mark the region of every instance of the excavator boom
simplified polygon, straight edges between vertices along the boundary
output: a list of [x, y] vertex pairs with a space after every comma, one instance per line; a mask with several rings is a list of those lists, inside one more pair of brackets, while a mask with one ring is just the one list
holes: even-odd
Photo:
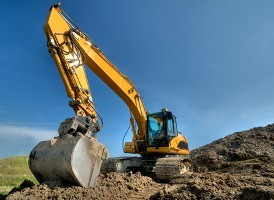
[[108, 152], [105, 146], [97, 142], [97, 132], [99, 132], [102, 126], [98, 121], [98, 116], [91, 94], [84, 66], [85, 62], [85, 57], [73, 40], [75, 27], [72, 26], [63, 15], [59, 4], [51, 7], [44, 29], [47, 39], [47, 44], [51, 55], [54, 60], [64, 84], [68, 95], [71, 99], [69, 104], [73, 109], [76, 115], [75, 117], [69, 118], [62, 122], [58, 130], [59, 136], [49, 141], [41, 141], [31, 152], [29, 158], [29, 165], [30, 169], [36, 178], [40, 183], [47, 181], [62, 181], [67, 184], [78, 185], [85, 187], [92, 187], [96, 185], [96, 179], [100, 172], [102, 160], [108, 158]]
[[[30, 155], [29, 164], [31, 170], [39, 182], [59, 180], [73, 184], [87, 187], [96, 185], [96, 178], [100, 171], [101, 164], [103, 159], [107, 158], [108, 154], [106, 147], [96, 141], [97, 134], [103, 126], [99, 124], [98, 116], [100, 118], [96, 111], [85, 70], [85, 65], [90, 69], [110, 87], [128, 106], [132, 114], [131, 122], [133, 129], [135, 139], [145, 140], [146, 132], [146, 111], [140, 96], [131, 81], [116, 68], [96, 46], [85, 33], [80, 30], [77, 26], [66, 14], [61, 8], [59, 3], [51, 7], [47, 20], [44, 26], [44, 31], [46, 35], [49, 51], [56, 65], [66, 89], [68, 97], [72, 98], [69, 104], [73, 109], [77, 116], [65, 120], [59, 127], [59, 136], [51, 141], [45, 141], [38, 144], [32, 151]], [[137, 152], [139, 148], [135, 145], [131, 148]], [[136, 121], [139, 132], [134, 128]], [[56, 163], [52, 164], [53, 159]]]

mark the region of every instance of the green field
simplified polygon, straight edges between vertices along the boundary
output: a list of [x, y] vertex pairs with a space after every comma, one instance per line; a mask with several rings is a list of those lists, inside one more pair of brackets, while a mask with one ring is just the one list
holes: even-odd
[[0, 194], [7, 194], [13, 187], [17, 187], [26, 179], [30, 180], [36, 184], [38, 183], [36, 179], [34, 177], [29, 169], [28, 164], [28, 156], [15, 156], [17, 157], [12, 157], [1, 159], [0, 160]]

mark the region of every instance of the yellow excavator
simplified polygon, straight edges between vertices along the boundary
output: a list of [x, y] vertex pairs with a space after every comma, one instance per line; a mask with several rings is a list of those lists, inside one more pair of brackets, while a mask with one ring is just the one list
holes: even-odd
[[[29, 156], [29, 168], [40, 183], [47, 181], [62, 181], [74, 185], [79, 185], [85, 187], [92, 187], [96, 185], [96, 179], [100, 173], [133, 171], [150, 172], [154, 174], [158, 180], [169, 180], [173, 177], [189, 171], [191, 167], [191, 161], [188, 157], [189, 153], [188, 144], [187, 140], [177, 129], [176, 117], [169, 111], [165, 109], [155, 113], [149, 113], [146, 109], [140, 95], [133, 83], [114, 66], [94, 43], [87, 34], [83, 32], [61, 8], [59, 3], [50, 8], [49, 14], [46, 22], [44, 26], [44, 31], [46, 35], [49, 52], [57, 67], [67, 92], [67, 94], [71, 99], [69, 104], [75, 112], [75, 116], [67, 119], [61, 123], [58, 130], [59, 136], [49, 141], [43, 141], [33, 148]], [[137, 154], [141, 156], [129, 157], [108, 158], [108, 150], [104, 145], [97, 142], [97, 135], [102, 127], [102, 121], [100, 116], [96, 111], [85, 70], [85, 65], [90, 69], [120, 97], [128, 106], [130, 113], [130, 122], [133, 135], [131, 142], [126, 142], [123, 149], [125, 153]]]

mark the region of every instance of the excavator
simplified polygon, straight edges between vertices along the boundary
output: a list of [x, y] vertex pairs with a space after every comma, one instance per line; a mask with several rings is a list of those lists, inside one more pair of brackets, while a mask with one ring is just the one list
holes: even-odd
[[[176, 117], [168, 109], [164, 108], [158, 112], [152, 113], [147, 111], [141, 97], [133, 83], [112, 64], [98, 47], [94, 43], [85, 32], [83, 32], [65, 12], [61, 8], [61, 4], [59, 3], [50, 8], [48, 16], [44, 27], [44, 31], [46, 35], [48, 50], [56, 65], [62, 80], [65, 86], [67, 94], [70, 99], [69, 106], [75, 111], [75, 116], [67, 119], [61, 123], [58, 131], [59, 135], [48, 141], [42, 141], [33, 148], [29, 156], [29, 167], [33, 174], [40, 183], [51, 181], [61, 181], [73, 185], [79, 185], [83, 187], [94, 187], [96, 184], [96, 180], [100, 173], [134, 171], [149, 172], [154, 174], [159, 181], [169, 180], [191, 170], [191, 161], [189, 158], [188, 140], [177, 129]], [[91, 70], [121, 98], [125, 102], [129, 109], [130, 113], [130, 122], [132, 133], [132, 141], [124, 143], [123, 152], [138, 155], [134, 157], [126, 157], [108, 158], [108, 152], [107, 147], [97, 141], [98, 133], [102, 128], [102, 119], [96, 110], [86, 73], [85, 65]]]

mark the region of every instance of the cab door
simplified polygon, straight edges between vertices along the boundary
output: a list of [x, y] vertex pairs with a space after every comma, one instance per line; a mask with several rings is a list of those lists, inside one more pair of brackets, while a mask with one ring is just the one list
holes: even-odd
[[147, 140], [148, 146], [155, 147], [161, 147], [166, 146], [167, 142], [166, 116], [164, 113], [160, 112], [161, 113], [156, 113], [149, 115], [148, 114], [147, 123], [148, 121], [147, 128], [148, 126], [147, 135]]

